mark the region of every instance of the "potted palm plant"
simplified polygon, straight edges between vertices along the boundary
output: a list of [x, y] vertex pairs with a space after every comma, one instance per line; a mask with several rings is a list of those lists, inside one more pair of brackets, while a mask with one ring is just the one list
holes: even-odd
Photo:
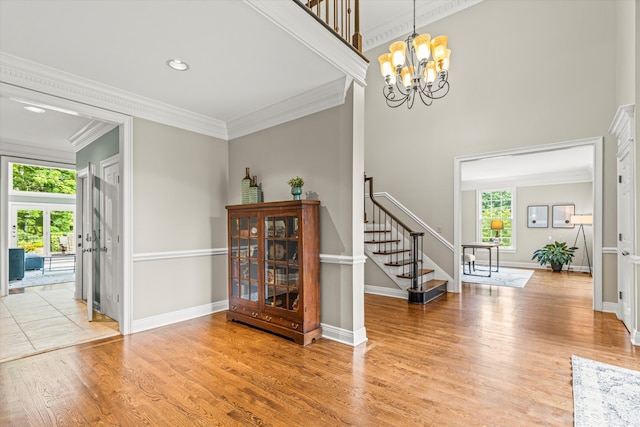
[[570, 263], [573, 259], [575, 251], [579, 248], [575, 247], [568, 247], [567, 243], [555, 241], [546, 245], [542, 248], [536, 250], [533, 254], [532, 260], [537, 260], [542, 265], [550, 264], [553, 271], [560, 272], [564, 264]]

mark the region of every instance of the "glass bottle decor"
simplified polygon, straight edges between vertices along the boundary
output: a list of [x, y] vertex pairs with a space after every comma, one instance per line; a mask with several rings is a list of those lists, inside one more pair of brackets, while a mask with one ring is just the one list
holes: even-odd
[[250, 168], [246, 166], [246, 174], [244, 178], [242, 179], [241, 184], [241, 196], [242, 202], [243, 204], [250, 203], [249, 198], [249, 189], [251, 185], [252, 180], [250, 174]]

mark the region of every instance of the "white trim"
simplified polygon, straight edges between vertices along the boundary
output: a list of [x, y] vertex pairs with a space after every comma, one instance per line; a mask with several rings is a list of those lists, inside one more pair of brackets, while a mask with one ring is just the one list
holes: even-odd
[[540, 174], [518, 176], [512, 179], [505, 180], [504, 178], [500, 178], [477, 180], [469, 180], [461, 183], [462, 191], [482, 190], [499, 187], [513, 187], [515, 188], [533, 186], [554, 185], [590, 182], [594, 179], [591, 171], [586, 169], [575, 169], [568, 171]]
[[[377, 27], [367, 30], [363, 38], [363, 51], [367, 51], [395, 39], [404, 40], [413, 30], [412, 11], [409, 11], [397, 19], [392, 19]], [[417, 30], [430, 24], [481, 2], [483, 0], [451, 0], [448, 2], [426, 2], [428, 7], [421, 7], [419, 4], [416, 8], [415, 21]]]
[[617, 256], [617, 247], [603, 247], [602, 249], [602, 253], [605, 254], [616, 254]]
[[229, 140], [243, 136], [312, 114], [337, 106], [344, 104], [347, 91], [353, 79], [343, 77], [304, 93], [282, 101], [257, 111], [252, 112], [227, 122]]
[[[418, 224], [422, 228], [443, 244], [447, 248], [452, 251], [454, 250], [454, 246], [448, 241], [443, 237], [435, 230], [423, 221], [417, 216], [387, 192], [374, 192], [374, 197], [384, 197], [390, 201], [394, 205], [399, 209], [406, 215]], [[368, 192], [364, 197], [369, 197]]]
[[618, 305], [617, 303], [609, 302], [603, 302], [602, 312], [611, 313], [618, 313]]
[[349, 331], [349, 330], [325, 324], [321, 324], [322, 330], [322, 337], [330, 340], [339, 342], [343, 344], [355, 347], [367, 341], [366, 334], [366, 330], [364, 327], [356, 331]]
[[223, 311], [228, 310], [228, 300], [223, 300], [198, 306], [166, 313], [133, 321], [132, 328], [132, 333], [136, 333], [181, 322], [208, 315]]
[[407, 299], [408, 297], [407, 291], [397, 288], [382, 287], [378, 286], [370, 285], [365, 285], [365, 293], [378, 295], [402, 299]]
[[[191, 250], [154, 252], [142, 253], [133, 254], [133, 262], [139, 262], [173, 259], [207, 256], [228, 255], [228, 248], [223, 248], [215, 248]], [[350, 256], [326, 254], [320, 254], [320, 262], [329, 264], [350, 265], [364, 264], [367, 260], [367, 256]]]
[[[604, 137], [596, 137], [530, 147], [524, 147], [481, 154], [458, 156], [454, 158], [454, 260], [460, 260], [461, 230], [462, 226], [461, 209], [462, 203], [461, 170], [461, 164], [466, 161], [471, 161], [484, 158], [550, 151], [580, 146], [589, 145], [594, 147], [593, 162], [594, 177], [593, 182], [593, 246], [594, 250], [593, 269], [593, 309], [601, 312], [603, 303], [602, 262], [603, 184], [603, 149]], [[454, 269], [455, 280], [451, 287], [451, 291], [458, 292], [461, 286], [459, 269]]]
[[[227, 128], [224, 122], [191, 112], [125, 91], [14, 56], [0, 52], [0, 81], [12, 85], [102, 108], [154, 121], [203, 134], [227, 140]], [[68, 109], [80, 112], [78, 106]], [[56, 106], [61, 104], [56, 102]]]
[[360, 256], [348, 256], [340, 255], [324, 254], [320, 254], [320, 262], [330, 264], [351, 265], [364, 264], [368, 258], [364, 255]]
[[636, 329], [634, 329], [634, 330], [630, 332], [630, 339], [632, 344], [636, 346], [640, 346], [640, 331], [639, 331]]
[[92, 120], [90, 122], [68, 139], [68, 140], [75, 149], [76, 152], [84, 148], [116, 127], [116, 124], [103, 122], [98, 120]]
[[609, 133], [613, 135], [617, 135], [622, 133], [625, 129], [628, 122], [632, 120], [634, 114], [635, 104], [628, 104], [619, 106], [613, 119], [609, 129]]
[[27, 144], [20, 141], [10, 140], [0, 141], [0, 155], [7, 156], [11, 156], [16, 158], [33, 159], [44, 159], [67, 164], [75, 162], [75, 153], [71, 152], [51, 149], [44, 147], [38, 147]]
[[[9, 275], [8, 268], [9, 264], [8, 260], [9, 236], [9, 212], [8, 193], [6, 190], [0, 189], [0, 297], [8, 296], [8, 279]], [[4, 185], [7, 183], [9, 159], [5, 156], [0, 156], [0, 185]]]
[[226, 248], [216, 248], [192, 250], [172, 251], [159, 252], [139, 253], [133, 254], [133, 262], [151, 261], [172, 259], [187, 258], [205, 256], [228, 255], [228, 249]]
[[337, 37], [329, 32], [323, 26], [318, 24], [308, 11], [303, 10], [304, 5], [300, 6], [291, 1], [244, 0], [245, 3], [270, 20], [277, 26], [328, 62], [363, 86], [366, 86], [366, 75], [369, 62], [353, 52], [353, 50]]
[[636, 255], [631, 255], [630, 257], [630, 261], [634, 264], [636, 265], [640, 265], [640, 256]]
[[[320, 87], [227, 122], [192, 112], [126, 91], [17, 57], [0, 52], [0, 81], [4, 84], [28, 89], [149, 120], [225, 140], [236, 138], [333, 107], [344, 103], [345, 95], [354, 79], [364, 87], [368, 62], [353, 52], [350, 48], [320, 25], [299, 6], [291, 2], [269, 2], [254, 0], [245, 0], [245, 2], [324, 59], [347, 75]], [[82, 132], [71, 137], [69, 141], [81, 148], [91, 137], [95, 140], [104, 129], [99, 124], [93, 130], [91, 122], [85, 136]], [[0, 149], [14, 155], [37, 154], [36, 150], [26, 151], [17, 141], [10, 145], [2, 143]], [[73, 153], [52, 152], [50, 156], [69, 161]], [[75, 111], [79, 108], [67, 108]]]

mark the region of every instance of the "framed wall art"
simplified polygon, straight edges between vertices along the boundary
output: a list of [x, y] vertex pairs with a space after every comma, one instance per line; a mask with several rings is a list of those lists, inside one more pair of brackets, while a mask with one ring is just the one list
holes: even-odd
[[552, 228], [574, 228], [574, 224], [571, 223], [571, 216], [574, 215], [575, 209], [575, 204], [567, 204], [565, 205], [553, 205], [552, 210]]
[[548, 205], [536, 205], [534, 206], [528, 206], [528, 211], [527, 224], [528, 228], [548, 228]]

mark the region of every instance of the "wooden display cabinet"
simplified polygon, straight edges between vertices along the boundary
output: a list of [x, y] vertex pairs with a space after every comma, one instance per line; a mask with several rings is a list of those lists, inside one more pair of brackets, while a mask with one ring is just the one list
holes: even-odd
[[304, 345], [321, 336], [319, 285], [319, 236], [318, 213], [320, 202], [315, 200], [294, 200], [290, 201], [235, 205], [228, 206], [229, 290], [229, 309], [226, 319], [245, 323], [293, 339], [296, 343]]

